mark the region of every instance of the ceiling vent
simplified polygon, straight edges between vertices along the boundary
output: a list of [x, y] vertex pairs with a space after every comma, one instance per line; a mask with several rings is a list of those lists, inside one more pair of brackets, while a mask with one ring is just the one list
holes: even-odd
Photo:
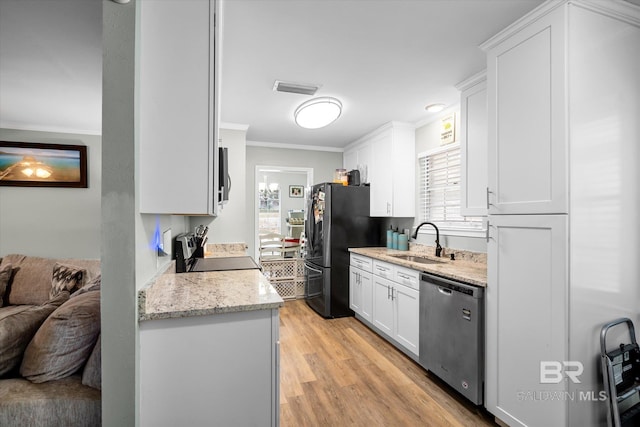
[[276, 80], [273, 87], [273, 91], [293, 93], [307, 95], [314, 95], [320, 86], [280, 81]]

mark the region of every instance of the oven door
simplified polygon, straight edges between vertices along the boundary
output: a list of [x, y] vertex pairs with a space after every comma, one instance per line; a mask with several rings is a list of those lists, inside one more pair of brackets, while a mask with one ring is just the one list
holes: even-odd
[[305, 261], [304, 266], [305, 295], [305, 299], [308, 305], [318, 313], [324, 317], [328, 317], [330, 312], [330, 268], [322, 267]]

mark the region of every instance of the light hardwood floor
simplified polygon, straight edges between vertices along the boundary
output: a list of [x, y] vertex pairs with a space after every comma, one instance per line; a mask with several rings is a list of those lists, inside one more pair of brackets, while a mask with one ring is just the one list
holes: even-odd
[[280, 420], [283, 427], [296, 426], [496, 426], [490, 414], [471, 405], [449, 388], [356, 319], [352, 317], [327, 320], [314, 313], [303, 300], [286, 301], [280, 312], [281, 369], [280, 374]]

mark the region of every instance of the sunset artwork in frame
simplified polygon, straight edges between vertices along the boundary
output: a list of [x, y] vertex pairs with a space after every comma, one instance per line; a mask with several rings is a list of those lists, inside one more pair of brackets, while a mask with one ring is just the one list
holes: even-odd
[[87, 146], [74, 145], [43, 143], [0, 141], [0, 186], [51, 187], [87, 188]]

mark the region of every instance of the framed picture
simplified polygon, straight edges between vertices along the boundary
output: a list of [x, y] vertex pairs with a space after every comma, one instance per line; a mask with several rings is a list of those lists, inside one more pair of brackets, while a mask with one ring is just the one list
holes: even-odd
[[289, 197], [292, 198], [302, 198], [304, 195], [304, 186], [300, 185], [290, 185], [289, 188]]
[[41, 143], [0, 141], [0, 186], [62, 187], [87, 188], [87, 146]]

